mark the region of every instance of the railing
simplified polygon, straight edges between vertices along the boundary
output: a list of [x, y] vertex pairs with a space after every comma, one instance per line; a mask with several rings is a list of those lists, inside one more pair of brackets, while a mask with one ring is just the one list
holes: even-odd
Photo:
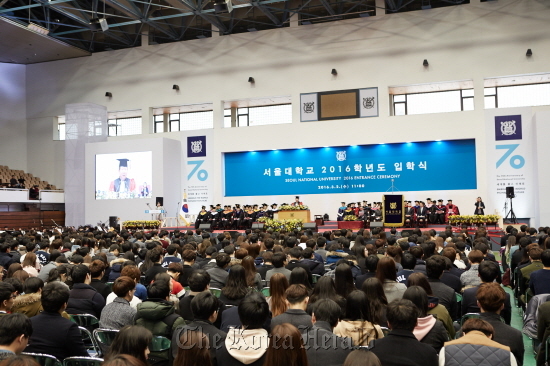
[[38, 202], [40, 201], [48, 203], [64, 203], [64, 190], [39, 190], [39, 199], [33, 200], [30, 199], [29, 194], [30, 194], [29, 189], [23, 188], [0, 188], [0, 202], [25, 202], [29, 201], [34, 202]]

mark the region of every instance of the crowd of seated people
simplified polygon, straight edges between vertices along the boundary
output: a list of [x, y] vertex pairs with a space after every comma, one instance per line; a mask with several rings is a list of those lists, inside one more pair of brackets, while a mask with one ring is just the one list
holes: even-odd
[[[119, 331], [115, 338], [102, 355], [109, 366], [134, 365], [297, 365], [451, 365], [471, 363], [482, 365], [522, 365], [525, 353], [521, 332], [511, 326], [512, 300], [501, 284], [511, 278], [502, 272], [490, 248], [490, 239], [482, 226], [473, 237], [465, 232], [454, 232], [447, 226], [443, 232], [413, 230], [401, 233], [396, 230], [338, 230], [315, 233], [307, 230], [284, 232], [246, 230], [244, 234], [212, 233], [200, 231], [103, 231], [91, 226], [43, 231], [5, 231], [0, 233], [0, 359], [9, 360], [23, 352], [48, 354], [60, 359], [88, 356], [90, 352], [73, 317], [86, 314], [97, 319], [97, 327]], [[507, 228], [506, 237], [516, 236], [519, 243], [512, 256], [522, 252], [521, 260], [514, 267], [525, 295], [542, 298], [535, 320], [540, 341], [544, 343], [550, 332], [550, 294], [545, 292], [550, 265], [547, 230], [515, 232]], [[154, 337], [164, 337], [171, 345], [162, 349], [149, 349]], [[503, 238], [503, 256], [512, 251], [508, 238]], [[532, 244], [521, 246], [527, 237]]]

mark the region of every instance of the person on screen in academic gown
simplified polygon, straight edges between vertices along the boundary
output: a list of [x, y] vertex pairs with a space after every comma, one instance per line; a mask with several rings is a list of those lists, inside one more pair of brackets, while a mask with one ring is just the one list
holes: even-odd
[[422, 201], [419, 202], [419, 207], [416, 212], [417, 222], [418, 226], [424, 226], [424, 225], [426, 222], [428, 214], [428, 210], [425, 206], [424, 202]]
[[128, 165], [129, 159], [117, 159], [119, 162], [119, 177], [111, 182], [110, 186], [109, 191], [114, 192], [136, 192], [136, 187], [135, 180], [127, 177], [129, 168], [128, 169]]
[[482, 197], [477, 197], [475, 204], [475, 210], [474, 215], [484, 215], [484, 212], [485, 206], [481, 198]]
[[445, 222], [449, 222], [448, 221], [449, 216], [460, 215], [460, 214], [459, 210], [457, 206], [453, 204], [453, 202], [450, 198], [446, 206]]
[[202, 206], [201, 210], [197, 216], [197, 218], [195, 222], [195, 229], [198, 229], [200, 225], [201, 224], [208, 223], [209, 217], [209, 213], [210, 212], [206, 211], [206, 206]]
[[341, 206], [338, 210], [337, 217], [337, 221], [341, 221], [343, 220], [344, 212], [347, 208], [345, 202], [341, 202]]
[[244, 212], [241, 209], [239, 204], [237, 204], [236, 206], [235, 204], [235, 209], [233, 213], [233, 227], [234, 229], [238, 229], [241, 225], [243, 225], [244, 216]]
[[443, 201], [444, 200], [440, 199], [437, 201], [438, 203], [436, 206], [436, 223], [439, 224], [443, 225], [445, 223], [445, 219], [446, 207], [447, 206], [443, 205]]
[[291, 202], [291, 206], [302, 206], [303, 204], [304, 203], [300, 201], [300, 197], [296, 195], [295, 200], [292, 204]]

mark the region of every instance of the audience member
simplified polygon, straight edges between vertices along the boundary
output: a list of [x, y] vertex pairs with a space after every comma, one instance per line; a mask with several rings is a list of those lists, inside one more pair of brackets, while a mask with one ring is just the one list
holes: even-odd
[[285, 254], [281, 253], [274, 253], [272, 259], [272, 263], [274, 267], [273, 269], [267, 271], [266, 274], [266, 281], [270, 281], [271, 276], [276, 273], [280, 273], [284, 274], [286, 278], [290, 281], [290, 277], [291, 271], [285, 267], [286, 262], [286, 258]]
[[309, 366], [308, 360], [304, 346], [304, 343], [300, 331], [294, 326], [291, 324], [285, 323], [274, 326], [269, 342], [269, 346], [267, 350], [265, 359], [264, 366], [279, 366], [283, 365], [288, 366]]
[[16, 297], [14, 300], [11, 310], [12, 313], [21, 313], [29, 317], [29, 318], [39, 314], [43, 310], [40, 299], [41, 297], [41, 292], [44, 286], [44, 282], [40, 278], [36, 277], [30, 277], [24, 282], [23, 287], [24, 294]]
[[152, 339], [152, 332], [143, 327], [130, 325], [122, 328], [115, 337], [105, 357], [105, 362], [110, 362], [116, 357], [122, 354], [129, 355], [138, 359], [146, 365], [148, 365], [149, 345]]
[[346, 312], [345, 316], [334, 329], [334, 333], [338, 336], [343, 337], [351, 337], [355, 346], [368, 346], [371, 340], [382, 338], [383, 334], [381, 328], [374, 321], [367, 296], [363, 291], [355, 290], [350, 293], [346, 299]]
[[292, 324], [302, 332], [312, 327], [312, 323], [311, 316], [306, 311], [309, 298], [309, 292], [304, 285], [292, 285], [284, 292], [288, 303], [288, 309], [283, 313], [273, 318], [271, 322], [271, 326], [272, 328], [279, 324], [288, 323]]
[[382, 285], [388, 302], [401, 299], [406, 289], [405, 285], [397, 282], [397, 271], [394, 259], [387, 257], [383, 257], [378, 263], [376, 272], [376, 276]]
[[67, 307], [67, 313], [72, 314], [90, 314], [99, 319], [102, 310], [105, 305], [105, 298], [100, 294], [90, 285], [91, 281], [91, 276], [89, 268], [86, 265], [80, 264], [73, 267], [71, 275], [73, 285]]
[[216, 267], [207, 270], [207, 271], [211, 278], [210, 287], [214, 288], [221, 289], [226, 285], [228, 278], [229, 274], [227, 268], [231, 260], [228, 254], [224, 253], [218, 253], [215, 260], [216, 262]]
[[18, 355], [26, 349], [29, 339], [32, 336], [33, 330], [32, 324], [29, 318], [22, 314], [9, 314], [0, 318], [0, 361], [15, 355]]
[[101, 313], [99, 324], [100, 328], [119, 330], [125, 326], [129, 325], [133, 325], [137, 310], [130, 305], [130, 301], [133, 299], [135, 290], [135, 284], [134, 280], [126, 276], [120, 276], [114, 281], [113, 290], [117, 297], [109, 304], [104, 307]]

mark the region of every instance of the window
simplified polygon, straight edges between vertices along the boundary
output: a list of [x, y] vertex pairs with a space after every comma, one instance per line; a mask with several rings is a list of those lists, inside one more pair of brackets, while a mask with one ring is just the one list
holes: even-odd
[[532, 106], [550, 105], [550, 83], [540, 83], [542, 84], [519, 85], [488, 87], [484, 88], [485, 100], [485, 109], [521, 107]]
[[[236, 107], [236, 127], [258, 126], [262, 125], [283, 124], [292, 123], [292, 104], [282, 104], [280, 105], [272, 105], [249, 107]], [[227, 128], [231, 127], [232, 115], [232, 109], [230, 108], [224, 110], [224, 127]]]
[[65, 126], [66, 128], [65, 120], [65, 116], [58, 116], [57, 119], [57, 140], [65, 140], [66, 134]]
[[393, 95], [394, 115], [407, 115], [437, 113], [465, 111], [474, 109], [474, 93], [473, 89], [468, 89], [464, 90], [456, 90], [436, 92], [408, 94]]
[[201, 111], [199, 112], [175, 113], [169, 114], [169, 130], [173, 132], [174, 131], [197, 130], [200, 129], [209, 129], [213, 128], [213, 111]]
[[155, 115], [154, 118], [154, 132], [157, 133], [161, 133], [165, 132], [164, 129], [164, 116], [162, 115]]
[[119, 136], [136, 135], [142, 133], [142, 117], [130, 117], [126, 118], [118, 118], [108, 119], [109, 136]]

